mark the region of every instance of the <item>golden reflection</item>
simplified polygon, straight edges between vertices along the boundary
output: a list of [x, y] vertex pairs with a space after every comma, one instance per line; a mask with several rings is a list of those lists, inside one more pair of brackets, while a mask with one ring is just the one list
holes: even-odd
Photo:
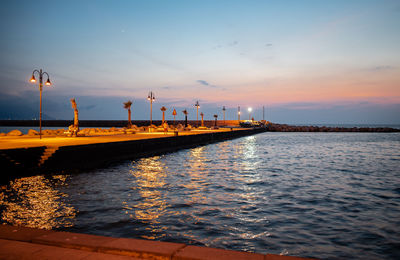
[[243, 159], [243, 170], [247, 171], [251, 171], [256, 170], [258, 162], [258, 160], [254, 160], [258, 157], [257, 152], [256, 141], [256, 137], [254, 136], [249, 136], [245, 138], [246, 144], [245, 143], [243, 154], [242, 153]]
[[186, 173], [190, 180], [190, 181], [181, 184], [187, 189], [185, 190], [192, 191], [187, 196], [185, 201], [187, 204], [202, 203], [206, 203], [208, 198], [207, 197], [207, 193], [205, 190], [207, 182], [207, 178], [206, 176], [209, 172], [208, 165], [205, 161], [207, 157], [206, 156], [206, 146], [198, 147], [190, 150], [190, 155], [186, 165], [187, 169]]
[[[24, 226], [45, 229], [51, 229], [61, 227], [68, 227], [73, 225], [73, 220], [76, 215], [76, 210], [71, 206], [65, 203], [62, 198], [69, 196], [57, 190], [56, 190], [50, 180], [42, 176], [33, 176], [14, 180], [8, 185], [2, 186], [0, 192], [0, 205], [2, 222], [10, 223], [11, 225]], [[67, 176], [63, 175], [49, 177], [59, 185], [64, 185]]]
[[[165, 213], [167, 205], [166, 201], [160, 189], [162, 189], [166, 184], [165, 179], [167, 175], [166, 172], [167, 168], [160, 160], [160, 156], [155, 156], [157, 157], [145, 158], [138, 161], [131, 170], [131, 174], [135, 177], [136, 183], [132, 189], [137, 190], [141, 196], [141, 200], [133, 205], [131, 205], [127, 202], [124, 202], [126, 212], [131, 217], [135, 216], [136, 219], [153, 223], [159, 223], [159, 217]], [[159, 231], [155, 230], [153, 226], [151, 231]]]

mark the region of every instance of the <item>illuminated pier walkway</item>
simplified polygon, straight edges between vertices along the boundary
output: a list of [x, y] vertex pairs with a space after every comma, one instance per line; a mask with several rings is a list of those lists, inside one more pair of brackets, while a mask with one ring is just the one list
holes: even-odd
[[[91, 144], [101, 143], [118, 142], [137, 140], [141, 140], [157, 138], [164, 138], [174, 136], [174, 132], [170, 131], [166, 134], [163, 132], [138, 132], [134, 134], [108, 133], [97, 133], [92, 135], [79, 137], [53, 136], [44, 136], [40, 140], [38, 136], [29, 136], [25, 135], [21, 136], [0, 136], [0, 150], [4, 149], [27, 148], [45, 146], [69, 146]], [[231, 128], [220, 128], [217, 130], [201, 130], [181, 131], [177, 132], [179, 136], [183, 136], [212, 133], [227, 132], [231, 131]], [[232, 131], [239, 131], [244, 130], [243, 128], [232, 128]]]
[[134, 239], [97, 236], [93, 235], [54, 231], [23, 227], [17, 227], [6, 225], [0, 225], [0, 259], [29, 259], [33, 260], [38, 259], [84, 259], [88, 260], [93, 259], [101, 260], [138, 259], [151, 259], [202, 260], [210, 259], [229, 260], [294, 260], [303, 258], [270, 254], [265, 255], [261, 254], [212, 248], [195, 246], [178, 243], [164, 242]]
[[18, 176], [28, 176], [43, 173], [50, 173], [63, 171], [74, 172], [102, 167], [106, 167], [111, 163], [127, 160], [156, 155], [215, 142], [256, 134], [266, 130], [262, 128], [255, 129], [235, 128], [220, 128], [216, 130], [197, 130], [173, 132], [156, 132], [116, 133], [104, 132], [82, 137], [50, 136], [45, 136], [41, 139], [37, 136], [0, 136], [0, 165], [2, 168], [2, 173], [0, 176], [0, 181], [3, 182]]

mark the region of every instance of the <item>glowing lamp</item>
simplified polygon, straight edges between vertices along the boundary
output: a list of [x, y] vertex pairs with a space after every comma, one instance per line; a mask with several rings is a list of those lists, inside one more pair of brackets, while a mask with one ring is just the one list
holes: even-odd
[[51, 86], [51, 83], [49, 79], [48, 78], [45, 84], [47, 86]]
[[32, 76], [30, 80], [30, 82], [35, 83], [36, 83], [36, 80], [33, 74], [32, 75]]

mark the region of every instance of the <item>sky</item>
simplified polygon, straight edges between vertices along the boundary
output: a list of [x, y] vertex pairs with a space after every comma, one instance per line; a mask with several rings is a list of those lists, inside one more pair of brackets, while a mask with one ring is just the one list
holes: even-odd
[[[167, 107], [167, 120], [171, 120], [174, 107], [178, 112], [177, 119], [184, 119], [182, 110], [187, 109], [191, 120], [197, 118], [194, 103], [198, 100], [206, 119], [213, 119], [213, 114], [223, 115], [222, 107], [226, 106], [226, 119], [237, 119], [238, 105], [241, 109], [241, 119], [253, 117], [257, 120], [265, 119], [277, 123], [300, 124], [400, 124], [400, 1], [376, 0], [294, 1], [240, 1], [208, 0], [167, 1], [143, 0], [115, 1], [107, 0], [63, 1], [59, 0], [41, 1], [4, 0], [0, 9], [0, 119], [38, 119], [39, 109], [39, 87], [29, 82], [33, 69], [42, 69], [48, 73], [53, 85], [43, 89], [43, 111], [45, 119], [73, 119], [73, 112], [69, 99], [75, 97], [81, 119], [127, 120], [127, 112], [123, 107], [123, 101], [132, 100], [132, 120], [150, 119], [150, 105], [146, 97], [151, 90], [157, 98], [153, 104], [153, 119], [162, 119], [161, 106]], [[249, 116], [248, 107], [254, 108]]]

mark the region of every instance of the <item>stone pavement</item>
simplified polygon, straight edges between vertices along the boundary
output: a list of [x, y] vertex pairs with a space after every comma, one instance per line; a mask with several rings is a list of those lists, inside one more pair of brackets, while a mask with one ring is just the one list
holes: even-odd
[[[39, 139], [39, 136], [0, 136], [0, 149], [9, 149], [22, 148], [46, 146], [56, 146], [54, 147], [65, 146], [80, 145], [100, 143], [117, 142], [135, 140], [170, 137], [176, 133], [169, 131], [166, 135], [162, 132], [154, 132], [150, 133], [146, 132], [139, 132], [135, 134], [102, 134], [80, 137], [52, 136], [42, 136], [42, 139]], [[186, 135], [202, 134], [216, 132], [227, 132], [232, 130], [229, 128], [221, 128], [217, 130], [202, 130], [182, 131], [178, 132], [179, 136]], [[238, 131], [243, 130], [242, 128], [233, 128], [232, 131]]]
[[66, 232], [62, 232], [23, 227], [18, 227], [7, 225], [0, 225], [0, 259], [29, 259], [33, 260], [40, 259], [64, 259], [68, 260], [79, 259], [108, 259], [112, 260], [135, 259], [161, 259], [188, 260], [204, 260], [209, 259], [230, 260], [234, 259], [243, 260], [299, 260], [303, 258], [270, 254], [265, 255], [261, 254], [228, 250], [194, 246], [177, 243], [153, 241], [134, 239], [105, 237], [99, 236]]

